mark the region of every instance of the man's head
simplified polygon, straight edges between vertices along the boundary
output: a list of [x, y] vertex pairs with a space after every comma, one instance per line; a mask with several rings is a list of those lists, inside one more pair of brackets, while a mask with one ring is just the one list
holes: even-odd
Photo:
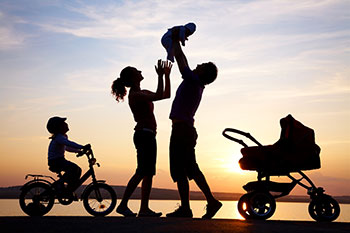
[[207, 62], [209, 63], [203, 63], [196, 66], [195, 72], [199, 77], [199, 78], [204, 85], [210, 84], [211, 83], [215, 80], [217, 76], [218, 70], [215, 64], [211, 62]]

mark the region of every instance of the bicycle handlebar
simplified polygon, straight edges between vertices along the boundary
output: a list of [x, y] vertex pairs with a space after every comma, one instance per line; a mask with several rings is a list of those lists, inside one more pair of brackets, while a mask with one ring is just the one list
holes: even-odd
[[85, 145], [81, 151], [76, 154], [77, 157], [80, 157], [84, 155], [84, 154], [88, 156], [92, 154], [93, 154], [91, 147], [91, 146], [92, 145], [89, 144]]

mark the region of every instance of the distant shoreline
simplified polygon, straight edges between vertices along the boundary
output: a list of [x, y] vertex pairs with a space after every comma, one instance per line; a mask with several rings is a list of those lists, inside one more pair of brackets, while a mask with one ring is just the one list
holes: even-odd
[[[180, 200], [177, 190], [169, 189], [153, 188], [150, 199], [155, 200]], [[13, 186], [11, 187], [0, 187], [0, 199], [19, 199], [20, 190], [21, 186]], [[276, 199], [277, 202], [291, 202], [310, 203], [310, 197], [306, 195], [289, 195]], [[213, 192], [214, 196], [218, 199], [224, 201], [237, 201], [244, 194], [240, 193], [233, 193], [217, 192]], [[197, 191], [190, 191], [190, 200], [205, 200], [204, 196], [201, 192]], [[113, 189], [116, 191], [118, 199], [122, 199], [121, 198], [125, 190], [125, 186], [112, 185]], [[350, 196], [332, 196], [341, 204], [350, 204]], [[140, 199], [141, 195], [141, 190], [138, 186], [131, 198], [132, 199]], [[79, 197], [85, 187], [81, 186], [76, 192]]]

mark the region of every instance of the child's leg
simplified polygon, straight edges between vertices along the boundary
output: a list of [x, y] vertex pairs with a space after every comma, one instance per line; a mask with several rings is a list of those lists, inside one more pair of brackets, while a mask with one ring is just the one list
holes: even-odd
[[74, 163], [67, 160], [65, 160], [64, 163], [62, 170], [66, 172], [64, 173], [63, 177], [64, 181], [66, 181], [68, 184], [68, 189], [72, 191], [73, 191], [77, 188], [78, 182], [80, 178], [81, 174], [81, 170], [82, 171], [80, 167]]

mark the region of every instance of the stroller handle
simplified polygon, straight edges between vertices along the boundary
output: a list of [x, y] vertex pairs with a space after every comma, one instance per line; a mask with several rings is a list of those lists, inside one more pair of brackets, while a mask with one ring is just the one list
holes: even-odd
[[245, 147], [249, 147], [248, 146], [244, 141], [233, 137], [227, 134], [227, 132], [237, 133], [238, 134], [242, 135], [246, 137], [255, 143], [259, 146], [262, 146], [262, 144], [257, 141], [254, 137], [252, 137], [250, 133], [248, 133], [235, 129], [231, 128], [227, 128], [222, 132], [223, 136], [242, 145]]

